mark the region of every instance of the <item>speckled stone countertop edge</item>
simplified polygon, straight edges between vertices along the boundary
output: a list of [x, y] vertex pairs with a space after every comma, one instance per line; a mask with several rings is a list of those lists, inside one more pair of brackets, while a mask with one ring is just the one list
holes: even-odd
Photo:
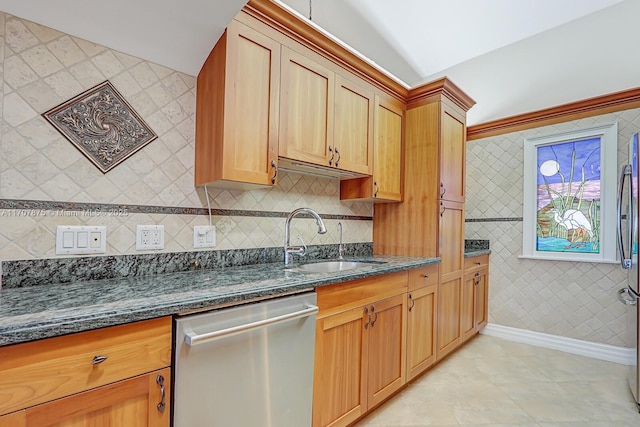
[[491, 254], [491, 250], [489, 249], [466, 249], [464, 253], [464, 258], [468, 258], [483, 255]]
[[0, 290], [0, 346], [14, 344], [171, 315], [207, 310], [309, 291], [317, 287], [410, 269], [441, 262], [439, 258], [429, 258], [386, 256], [359, 257], [359, 261], [380, 262], [365, 268], [333, 273], [303, 273], [293, 268], [284, 269], [281, 263], [254, 265], [122, 279], [103, 280], [52, 286], [45, 291], [38, 287]]

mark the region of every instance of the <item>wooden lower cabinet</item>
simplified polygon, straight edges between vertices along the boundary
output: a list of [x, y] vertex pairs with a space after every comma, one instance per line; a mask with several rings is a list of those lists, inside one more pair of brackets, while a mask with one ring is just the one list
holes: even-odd
[[423, 287], [409, 292], [408, 297], [407, 346], [407, 381], [411, 380], [426, 370], [436, 362], [436, 319], [438, 295], [438, 283], [432, 285]]
[[443, 282], [439, 286], [438, 298], [437, 331], [437, 359], [439, 360], [457, 348], [462, 342], [461, 315], [462, 291], [462, 277]]
[[[349, 425], [393, 394], [405, 384], [406, 358], [406, 308], [407, 304], [406, 281], [406, 272], [366, 279], [329, 286], [318, 290], [318, 302], [320, 309], [316, 326], [316, 339], [314, 385], [313, 426], [345, 426]], [[355, 307], [353, 298], [357, 296], [362, 301]], [[379, 299], [374, 298], [376, 290], [383, 293]], [[390, 293], [398, 294], [384, 298]], [[327, 307], [324, 301], [331, 301]]]
[[[149, 427], [168, 427], [170, 423], [169, 409], [170, 405], [168, 399], [170, 395], [169, 385], [171, 381], [169, 368], [162, 370], [143, 375], [39, 405], [0, 418], [0, 426], [5, 427], [81, 427], [104, 426]], [[157, 378], [162, 378], [163, 390]], [[162, 411], [158, 408], [162, 404]]]
[[172, 333], [172, 322], [170, 317], [150, 320], [8, 346], [0, 348], [0, 427], [79, 427], [102, 426], [153, 427], [168, 427], [170, 423], [170, 395], [171, 373], [170, 368]]
[[465, 259], [465, 271], [463, 289], [463, 297], [461, 318], [463, 334], [463, 340], [465, 341], [476, 335], [488, 322], [488, 255], [482, 255]]

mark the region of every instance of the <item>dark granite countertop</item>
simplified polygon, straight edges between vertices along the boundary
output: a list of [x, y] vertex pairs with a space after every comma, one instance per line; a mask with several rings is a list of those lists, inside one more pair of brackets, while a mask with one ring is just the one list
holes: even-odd
[[282, 263], [261, 264], [149, 276], [78, 282], [0, 290], [0, 346], [170, 315], [213, 308], [307, 291], [316, 287], [418, 267], [439, 262], [440, 258], [425, 258], [390, 256], [371, 256], [357, 259], [364, 261], [380, 261], [365, 268], [333, 273], [309, 273], [290, 268], [285, 269]]

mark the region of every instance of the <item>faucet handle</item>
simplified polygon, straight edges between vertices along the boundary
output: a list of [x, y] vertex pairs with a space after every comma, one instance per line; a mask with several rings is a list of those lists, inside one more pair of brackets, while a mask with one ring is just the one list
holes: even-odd
[[306, 255], [307, 249], [307, 247], [301, 235], [299, 234], [297, 234], [297, 238], [301, 241], [302, 245], [302, 251], [297, 255], [302, 256]]

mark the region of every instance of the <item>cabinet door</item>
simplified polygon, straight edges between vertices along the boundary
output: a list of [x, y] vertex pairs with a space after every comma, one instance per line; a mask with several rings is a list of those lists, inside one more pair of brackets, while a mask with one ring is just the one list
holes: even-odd
[[366, 400], [365, 375], [367, 368], [368, 344], [367, 340], [369, 324], [369, 319], [362, 306], [351, 310], [326, 317], [318, 320], [316, 326], [316, 339], [314, 381], [313, 427], [335, 426], [345, 426], [351, 423], [366, 411]]
[[475, 287], [476, 291], [475, 320], [475, 327], [478, 332], [488, 324], [488, 297], [489, 289], [488, 291], [489, 281], [488, 283], [489, 274], [487, 268], [484, 268], [477, 272], [478, 274]]
[[460, 318], [461, 314], [462, 282], [462, 277], [440, 283], [438, 292], [437, 325], [437, 360], [439, 360], [459, 346], [462, 342], [462, 335]]
[[436, 322], [437, 292], [438, 286], [435, 284], [414, 290], [409, 293], [408, 307], [407, 336], [407, 381], [412, 379], [424, 371], [436, 361], [436, 344], [435, 339], [436, 333], [435, 328]]
[[463, 339], [464, 342], [476, 334], [476, 321], [475, 323], [477, 301], [476, 288], [476, 282], [479, 274], [475, 271], [473, 271], [465, 274], [464, 278], [462, 294], [461, 319], [461, 324]]
[[447, 281], [455, 277], [462, 278], [464, 266], [464, 204], [440, 200], [439, 249], [439, 255], [441, 258], [440, 268], [441, 282]]
[[393, 201], [402, 201], [402, 151], [404, 110], [401, 102], [376, 96], [374, 143], [373, 196], [377, 199]]
[[257, 31], [234, 20], [214, 49], [198, 75], [197, 87], [196, 128], [195, 185], [213, 183], [218, 186], [243, 189], [243, 184], [275, 185], [278, 151], [278, 113], [280, 78], [280, 44]]
[[356, 84], [337, 74], [336, 79], [335, 100], [334, 121], [335, 129], [334, 134], [335, 166], [340, 169], [370, 175], [372, 170], [373, 152], [374, 94], [372, 90]]
[[[101, 425], [108, 426], [149, 427], [168, 427], [170, 423], [170, 404], [168, 400], [170, 395], [170, 368], [165, 369], [112, 384], [26, 409], [26, 427], [89, 427]], [[164, 390], [160, 387], [158, 379], [160, 375], [163, 379]], [[161, 411], [159, 405], [163, 405]]]
[[465, 158], [466, 148], [465, 143], [466, 133], [466, 129], [464, 116], [452, 108], [450, 108], [443, 102], [441, 114], [440, 168], [440, 197], [443, 199], [463, 203], [465, 199]]
[[405, 383], [406, 350], [406, 302], [407, 294], [403, 294], [374, 303], [371, 310], [371, 324], [369, 331], [368, 390], [367, 407], [370, 408], [382, 402]]
[[333, 151], [333, 118], [335, 83], [335, 73], [309, 57], [283, 46], [282, 50], [281, 71], [280, 114], [280, 130], [279, 155], [286, 158], [324, 166], [334, 166], [335, 158]]

